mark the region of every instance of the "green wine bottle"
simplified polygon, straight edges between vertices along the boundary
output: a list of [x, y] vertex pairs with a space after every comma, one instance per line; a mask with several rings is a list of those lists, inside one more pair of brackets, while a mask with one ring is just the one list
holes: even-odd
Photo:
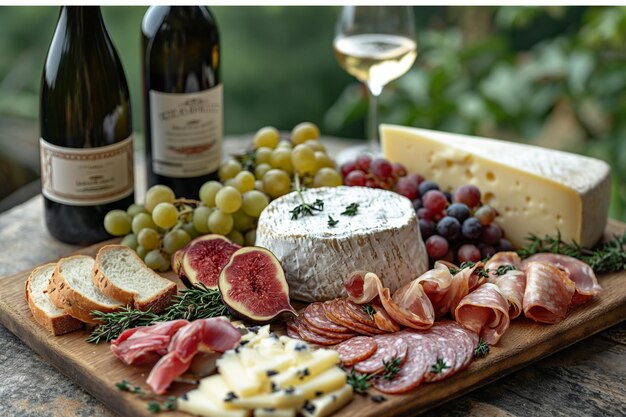
[[124, 209], [134, 202], [133, 147], [131, 111], [128, 87], [121, 63], [105, 26], [99, 7], [79, 7], [63, 6], [61, 11], [45, 63], [40, 94], [40, 151], [42, 192], [44, 199], [46, 224], [51, 234], [61, 241], [76, 244], [87, 244], [103, 240], [111, 236], [103, 228], [103, 217], [112, 209]]
[[142, 22], [142, 64], [146, 161], [148, 185], [164, 184], [172, 188], [177, 196], [192, 198], [197, 198], [200, 186], [209, 179], [216, 179], [220, 161], [223, 130], [222, 86], [220, 82], [220, 47], [218, 30], [214, 18], [205, 6], [157, 6], [148, 8]]

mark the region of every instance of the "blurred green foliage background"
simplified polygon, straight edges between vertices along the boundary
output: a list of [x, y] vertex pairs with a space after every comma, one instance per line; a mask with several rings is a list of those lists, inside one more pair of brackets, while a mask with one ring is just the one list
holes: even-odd
[[[381, 98], [380, 121], [506, 139], [587, 154], [608, 161], [613, 167], [612, 217], [626, 221], [626, 46], [626, 7], [435, 7], [414, 7], [419, 53], [414, 69], [385, 89]], [[225, 134], [248, 133], [268, 124], [287, 130], [305, 119], [319, 124], [324, 134], [363, 139], [367, 102], [365, 89], [339, 67], [331, 49], [339, 7], [303, 7], [267, 6], [259, 7], [212, 7], [222, 38], [222, 70], [225, 93]], [[37, 128], [38, 98], [41, 70], [58, 15], [58, 7], [6, 7], [0, 8], [0, 200], [22, 182], [37, 176]], [[141, 120], [139, 41], [140, 23], [146, 7], [103, 7], [103, 15], [121, 58], [131, 90], [135, 128], [140, 138]], [[4, 160], [17, 160], [23, 165], [31, 165], [18, 174], [3, 167]], [[28, 143], [24, 157], [14, 148], [20, 143]]]

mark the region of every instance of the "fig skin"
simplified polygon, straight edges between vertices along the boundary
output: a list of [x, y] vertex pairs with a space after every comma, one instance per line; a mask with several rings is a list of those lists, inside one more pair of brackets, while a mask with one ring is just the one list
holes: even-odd
[[[237, 249], [241, 248], [241, 246], [231, 241], [227, 238], [221, 235], [215, 234], [206, 234], [198, 237], [189, 242], [185, 247], [175, 252], [172, 256], [172, 267], [186, 287], [192, 288], [200, 281], [196, 278], [201, 269], [192, 266], [188, 258], [188, 254], [194, 245], [203, 245], [205, 241], [221, 240], [229, 244], [225, 247], [232, 249], [232, 253]], [[215, 285], [207, 285], [208, 288], [217, 289], [217, 279]], [[230, 257], [230, 253], [226, 257], [226, 264]]]
[[[289, 300], [289, 289], [282, 266], [276, 257], [267, 249], [254, 246], [248, 246], [240, 249], [233, 253], [229, 261], [222, 269], [218, 282], [218, 286], [224, 303], [234, 316], [256, 324], [265, 324], [274, 320], [285, 313], [297, 315]], [[237, 288], [237, 281], [233, 282], [234, 274], [239, 262], [245, 262], [250, 253], [259, 255], [266, 261], [275, 266], [275, 274], [263, 276], [254, 275], [253, 279], [257, 285], [253, 285], [259, 291], [249, 290], [244, 299], [236, 300], [231, 293], [233, 291], [241, 293], [247, 289], [243, 287]], [[253, 306], [245, 306], [246, 300], [251, 301], [263, 300], [263, 305], [267, 308], [270, 304], [270, 299], [276, 306], [264, 315], [252, 310]], [[240, 278], [247, 278], [254, 274], [258, 273], [260, 269], [246, 271], [249, 275]], [[273, 286], [269, 293], [263, 288], [268, 285]], [[239, 283], [243, 286], [247, 283]]]

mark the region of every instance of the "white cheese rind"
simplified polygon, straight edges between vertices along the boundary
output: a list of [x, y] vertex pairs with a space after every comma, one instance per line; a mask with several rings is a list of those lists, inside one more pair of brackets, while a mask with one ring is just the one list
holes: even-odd
[[559, 230], [563, 240], [569, 242], [573, 240], [586, 247], [590, 247], [601, 238], [607, 221], [610, 195], [610, 167], [603, 161], [570, 153], [528, 145], [422, 129], [388, 125], [381, 125], [382, 146], [386, 158], [393, 162], [401, 162], [411, 172], [417, 172], [438, 183], [442, 188], [450, 190], [465, 184], [472, 184], [479, 187], [483, 195], [483, 202], [490, 204], [499, 211], [498, 223], [505, 229], [507, 238], [518, 248], [528, 243], [525, 238], [531, 233], [541, 236], [546, 234], [555, 235]]
[[[285, 271], [292, 298], [307, 301], [319, 301], [346, 296], [342, 281], [348, 274], [356, 270], [365, 270], [374, 272], [381, 277], [384, 286], [394, 291], [426, 271], [428, 264], [428, 258], [420, 236], [418, 224], [412, 204], [408, 199], [393, 192], [371, 188], [342, 186], [310, 189], [302, 193], [306, 203], [313, 203], [317, 198], [324, 202], [324, 210], [292, 221], [290, 211], [301, 203], [297, 193], [293, 192], [274, 201], [262, 212], [258, 222], [256, 245], [267, 248], [279, 259]], [[350, 203], [358, 203], [359, 207], [356, 216], [347, 216], [341, 214]], [[328, 216], [340, 222], [332, 227], [328, 225]]]

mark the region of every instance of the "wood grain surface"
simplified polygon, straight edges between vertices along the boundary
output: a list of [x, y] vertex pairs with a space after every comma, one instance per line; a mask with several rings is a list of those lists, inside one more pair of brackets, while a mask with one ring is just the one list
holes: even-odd
[[[513, 321], [509, 331], [487, 357], [474, 362], [467, 369], [447, 380], [432, 384], [426, 384], [410, 394], [399, 396], [386, 395], [387, 401], [376, 405], [366, 396], [359, 396], [336, 416], [345, 417], [414, 415], [427, 410], [482, 386], [626, 319], [626, 271], [598, 277], [604, 291], [590, 302], [572, 310], [564, 321], [555, 325], [540, 325], [522, 318]], [[115, 388], [115, 383], [124, 379], [147, 390], [145, 383], [150, 367], [126, 367], [110, 353], [108, 344], [93, 345], [85, 342], [88, 331], [78, 331], [64, 336], [54, 337], [42, 328], [33, 320], [24, 297], [24, 282], [30, 271], [26, 271], [3, 279], [0, 291], [0, 322], [29, 346], [114, 411], [124, 416], [153, 416], [147, 409], [147, 401], [128, 393], [121, 392]], [[171, 395], [179, 395], [193, 387], [189, 385], [178, 383], [171, 388]], [[615, 223], [610, 223], [607, 234], [621, 233], [625, 226]], [[605, 394], [620, 396], [624, 385], [615, 387], [607, 386]], [[101, 245], [95, 245], [76, 252], [94, 255]], [[540, 413], [541, 398], [531, 399]], [[182, 413], [167, 413], [174, 416], [187, 415]], [[176, 280], [171, 272], [166, 277]], [[545, 395], [558, 396], [557, 391]]]

